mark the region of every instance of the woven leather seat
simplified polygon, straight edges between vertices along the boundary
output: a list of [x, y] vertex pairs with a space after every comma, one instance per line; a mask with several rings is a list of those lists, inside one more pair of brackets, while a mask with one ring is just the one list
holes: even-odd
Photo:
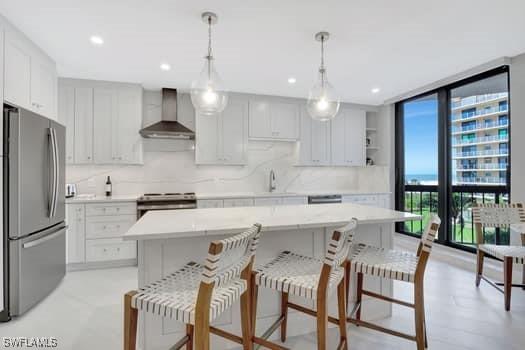
[[362, 244], [353, 245], [349, 258], [351, 264], [350, 268], [352, 272], [361, 273], [374, 276], [414, 283], [417, 264], [419, 259], [416, 254], [408, 252], [389, 250], [382, 248], [375, 247]]
[[508, 257], [512, 257], [513, 263], [518, 264], [525, 264], [525, 246], [505, 246], [490, 244], [479, 244], [478, 249], [495, 257], [501, 260], [503, 260]]
[[[160, 316], [170, 318], [188, 324], [194, 324], [195, 320], [195, 309], [198, 291], [202, 276], [204, 266], [196, 263], [190, 262], [181, 269], [154, 283], [138, 290], [138, 293], [133, 296], [132, 301], [132, 306], [137, 309]], [[247, 286], [246, 281], [239, 278], [235, 278], [218, 287], [213, 290], [210, 308], [210, 322], [212, 321], [231, 306], [246, 290]]]
[[[278, 255], [278, 257], [261, 267], [256, 269], [256, 277], [255, 282], [257, 286], [268, 288], [278, 291], [310, 299], [316, 299], [320, 275], [323, 264], [322, 260], [286, 251]], [[332, 290], [340, 283], [344, 276], [344, 269], [339, 266], [334, 266], [331, 272], [327, 289]]]

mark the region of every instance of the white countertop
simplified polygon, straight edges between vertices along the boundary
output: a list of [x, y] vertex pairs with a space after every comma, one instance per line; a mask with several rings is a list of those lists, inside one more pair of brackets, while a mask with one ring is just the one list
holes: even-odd
[[414, 220], [419, 220], [420, 216], [408, 213], [350, 203], [341, 204], [309, 205], [298, 205], [255, 207], [213, 208], [204, 209], [152, 211], [148, 212], [138, 221], [133, 225], [123, 237], [126, 240], [145, 240], [201, 236], [208, 235], [231, 234], [241, 232], [255, 223], [261, 223], [263, 231], [290, 230], [294, 229], [328, 227], [340, 227], [346, 225], [354, 216], [362, 224], [372, 224], [389, 223]]
[[[352, 190], [317, 190], [313, 191], [285, 192], [236, 192], [196, 193], [196, 199], [216, 199], [270, 197], [292, 197], [318, 195], [329, 195], [333, 194], [344, 195], [366, 195], [391, 194], [391, 192], [372, 191]], [[138, 194], [131, 194], [127, 195], [118, 195], [110, 197], [95, 195], [80, 195], [70, 198], [66, 198], [66, 203], [78, 203], [121, 202], [128, 202], [135, 201], [142, 195]]]

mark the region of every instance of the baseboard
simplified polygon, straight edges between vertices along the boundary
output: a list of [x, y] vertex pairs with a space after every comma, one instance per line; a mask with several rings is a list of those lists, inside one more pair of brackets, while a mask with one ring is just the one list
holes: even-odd
[[103, 269], [133, 266], [137, 266], [137, 259], [128, 259], [124, 260], [106, 261], [100, 262], [78, 263], [67, 264], [67, 272], [78, 271], [97, 269]]
[[[435, 259], [444, 262], [453, 266], [459, 268], [469, 271], [475, 274], [476, 268], [476, 255], [472, 253], [435, 243], [433, 246], [430, 259]], [[484, 275], [495, 280], [503, 280], [503, 263], [497, 260], [488, 258], [484, 262]], [[395, 233], [394, 238], [394, 244], [399, 250], [416, 251], [420, 240], [417, 238], [398, 233]], [[514, 265], [513, 277], [514, 281], [522, 281], [522, 265]]]

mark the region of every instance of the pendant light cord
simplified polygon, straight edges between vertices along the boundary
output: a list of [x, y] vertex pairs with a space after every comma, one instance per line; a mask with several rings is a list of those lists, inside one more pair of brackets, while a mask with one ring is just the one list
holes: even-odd
[[319, 71], [321, 75], [321, 84], [322, 88], [324, 88], [325, 80], [325, 75], [324, 56], [324, 43], [325, 39], [324, 36], [325, 35], [321, 36], [321, 63]]
[[208, 79], [210, 79], [211, 75], [211, 70], [212, 50], [212, 39], [211, 35], [212, 35], [211, 31], [212, 23], [212, 19], [210, 15], [208, 18], [208, 54], [206, 58], [208, 62], [207, 64], [208, 74]]

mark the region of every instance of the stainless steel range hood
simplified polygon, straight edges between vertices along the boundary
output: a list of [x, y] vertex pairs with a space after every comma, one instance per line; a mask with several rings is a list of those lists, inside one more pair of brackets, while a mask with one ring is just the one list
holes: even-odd
[[177, 121], [177, 89], [162, 88], [162, 108], [161, 121], [144, 128], [140, 130], [140, 134], [145, 138], [174, 139], [194, 139], [195, 133]]

